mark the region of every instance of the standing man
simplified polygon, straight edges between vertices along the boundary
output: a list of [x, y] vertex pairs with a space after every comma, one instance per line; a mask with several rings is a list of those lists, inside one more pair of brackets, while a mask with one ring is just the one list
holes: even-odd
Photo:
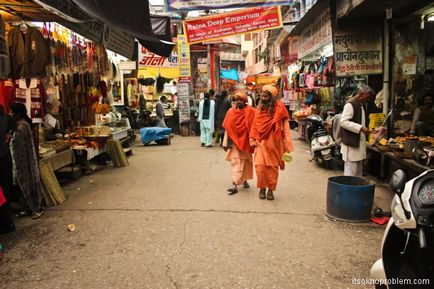
[[[284, 104], [277, 99], [279, 92], [275, 86], [271, 85], [265, 85], [262, 89], [260, 102], [256, 111], [250, 135], [251, 144], [255, 146], [254, 161], [257, 178], [257, 187], [260, 189], [259, 194], [260, 199], [274, 200], [273, 192], [276, 188], [279, 168], [284, 171], [285, 165], [282, 157], [286, 151], [288, 153], [293, 151], [293, 147], [289, 125], [289, 115]], [[265, 195], [267, 187], [268, 189], [267, 195]]]
[[157, 103], [156, 107], [157, 121], [157, 127], [162, 127], [166, 128], [165, 119], [164, 120], [165, 114], [164, 107], [164, 103], [166, 103], [167, 99], [165, 95], [162, 95]]
[[201, 133], [200, 137], [201, 139], [201, 146], [212, 147], [212, 136], [214, 129], [214, 122], [215, 104], [214, 100], [210, 99], [210, 93], [204, 93], [204, 99], [200, 101], [199, 106], [199, 117], [198, 119], [200, 123]]
[[369, 133], [369, 130], [366, 126], [366, 118], [365, 111], [363, 107], [364, 104], [372, 99], [375, 95], [374, 91], [368, 86], [362, 86], [358, 91], [356, 96], [350, 99], [345, 105], [340, 119], [341, 135], [341, 140], [342, 144], [341, 149], [342, 157], [344, 161], [344, 176], [350, 176], [363, 177], [363, 161], [366, 157], [366, 137]]
[[231, 102], [227, 97], [227, 91], [223, 89], [222, 93], [217, 95], [216, 105], [215, 110], [216, 110], [215, 115], [216, 128], [218, 131], [218, 143], [223, 144], [223, 139], [225, 131], [225, 130], [222, 125], [225, 118], [226, 114], [231, 107]]
[[225, 130], [223, 144], [224, 150], [228, 152], [226, 158], [226, 160], [231, 162], [232, 178], [233, 187], [228, 189], [229, 195], [237, 194], [238, 190], [237, 186], [243, 184], [243, 188], [249, 188], [249, 185], [247, 181], [253, 178], [253, 168], [252, 157], [253, 149], [250, 145], [249, 138], [249, 134], [254, 118], [254, 109], [249, 105], [247, 105], [248, 99], [246, 94], [240, 92], [235, 94], [236, 103], [236, 107], [229, 109], [223, 123], [223, 127]]

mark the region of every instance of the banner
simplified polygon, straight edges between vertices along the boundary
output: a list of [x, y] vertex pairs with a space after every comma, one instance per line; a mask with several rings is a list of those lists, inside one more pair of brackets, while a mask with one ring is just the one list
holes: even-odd
[[276, 7], [262, 7], [239, 10], [232, 12], [209, 16], [184, 21], [184, 29], [188, 43], [195, 43], [222, 38], [224, 37], [277, 28], [282, 27], [282, 22], [280, 9], [277, 5]]
[[186, 36], [180, 34], [176, 37], [178, 37], [178, 56], [179, 76], [182, 77], [189, 77], [191, 76], [190, 55], [190, 48], [187, 42]]
[[340, 77], [345, 76], [376, 74], [383, 74], [382, 55], [382, 37], [381, 30], [377, 28], [370, 29], [366, 27], [362, 27], [356, 28], [352, 27], [351, 29], [337, 29], [334, 39], [336, 70], [336, 76]]
[[145, 47], [139, 44], [138, 63], [139, 68], [151, 67], [158, 68], [178, 68], [178, 55], [174, 48], [174, 50], [169, 57], [163, 57], [147, 50]]
[[218, 0], [166, 0], [166, 11], [183, 11], [202, 10], [206, 10], [226, 8], [233, 8], [252, 7], [265, 6], [288, 5], [292, 5], [293, 1], [291, 0], [224, 0], [226, 1]]

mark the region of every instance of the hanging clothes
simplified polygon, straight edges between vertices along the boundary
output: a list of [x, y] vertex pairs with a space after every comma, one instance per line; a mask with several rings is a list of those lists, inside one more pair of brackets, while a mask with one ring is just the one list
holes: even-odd
[[9, 75], [10, 71], [9, 61], [7, 43], [6, 45], [5, 30], [5, 24], [0, 14], [0, 79], [5, 78]]
[[45, 90], [43, 86], [39, 80], [35, 78], [30, 79], [29, 81], [23, 78], [16, 80], [15, 85], [15, 101], [20, 102], [25, 104], [27, 109], [28, 115], [32, 120], [33, 123], [42, 123], [45, 116], [45, 106], [47, 97]]
[[45, 67], [50, 53], [50, 49], [40, 30], [34, 27], [28, 27], [26, 32], [22, 32], [18, 26], [10, 30], [8, 37], [8, 41], [10, 56], [11, 73], [13, 77], [17, 79], [22, 77], [26, 78], [39, 77], [46, 75]]
[[7, 114], [9, 113], [9, 106], [13, 101], [13, 96], [14, 86], [12, 81], [10, 80], [0, 80], [0, 106], [3, 107], [4, 112]]

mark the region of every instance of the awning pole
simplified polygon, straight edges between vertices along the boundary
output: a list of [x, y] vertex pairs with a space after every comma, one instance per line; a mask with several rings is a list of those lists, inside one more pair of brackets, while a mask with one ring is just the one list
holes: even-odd
[[384, 61], [383, 82], [383, 111], [384, 115], [388, 115], [389, 105], [389, 95], [390, 75], [390, 65], [389, 61], [390, 59], [389, 55], [390, 47], [390, 23], [386, 16], [386, 18], [384, 22]]

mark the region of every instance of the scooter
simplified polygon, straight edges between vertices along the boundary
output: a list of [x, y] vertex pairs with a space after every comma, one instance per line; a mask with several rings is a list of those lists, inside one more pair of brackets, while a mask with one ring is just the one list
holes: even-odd
[[378, 288], [386, 288], [390, 289], [403, 288], [407, 289], [416, 288], [434, 288], [434, 170], [428, 170], [416, 177], [406, 182], [406, 174], [401, 170], [397, 170], [393, 175], [390, 182], [390, 186], [396, 193], [391, 204], [391, 217], [387, 225], [382, 241], [381, 258], [375, 262], [371, 269], [370, 275], [371, 284]]
[[318, 162], [319, 165], [327, 169], [330, 168], [332, 159], [338, 152], [336, 143], [331, 135], [327, 131], [324, 124], [324, 120], [320, 116], [316, 115], [311, 115], [306, 118], [308, 124], [306, 129], [307, 133], [307, 138], [310, 145], [310, 149], [312, 157], [310, 161], [314, 160]]

